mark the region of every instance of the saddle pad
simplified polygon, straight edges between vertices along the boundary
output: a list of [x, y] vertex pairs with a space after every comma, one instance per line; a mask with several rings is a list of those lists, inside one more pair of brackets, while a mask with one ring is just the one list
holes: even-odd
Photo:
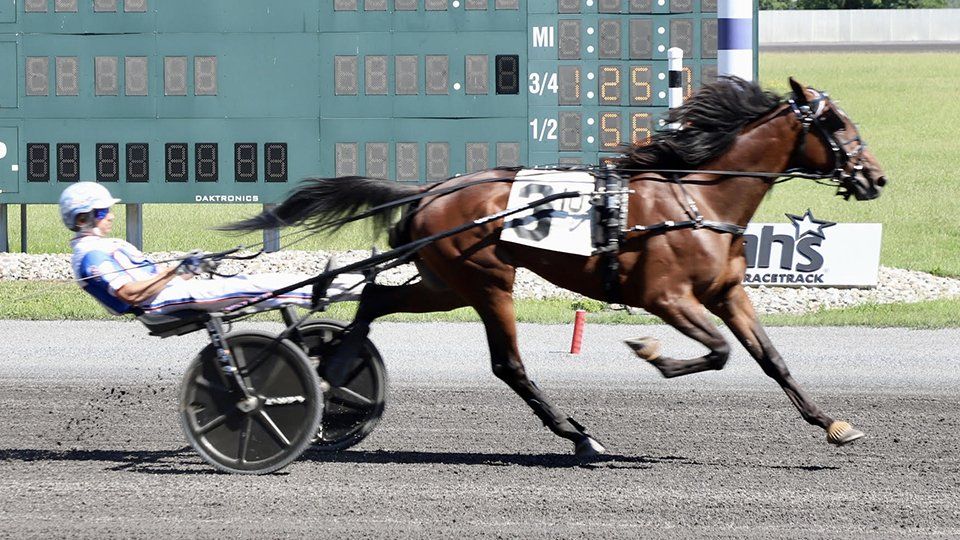
[[592, 222], [595, 213], [590, 201], [590, 194], [595, 190], [595, 178], [588, 173], [579, 171], [520, 170], [513, 183], [507, 208], [520, 208], [548, 195], [565, 192], [580, 192], [585, 194], [578, 198], [562, 199], [506, 218], [500, 240], [552, 251], [588, 256], [594, 252], [592, 240]]

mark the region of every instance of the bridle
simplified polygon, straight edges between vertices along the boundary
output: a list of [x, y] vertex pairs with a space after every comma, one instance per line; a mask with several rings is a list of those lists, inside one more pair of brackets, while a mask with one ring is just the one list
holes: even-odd
[[[863, 154], [867, 145], [858, 132], [852, 139], [840, 140], [836, 134], [847, 126], [832, 108], [828, 106], [828, 94], [811, 88], [818, 96], [802, 105], [798, 105], [796, 94], [788, 100], [789, 107], [800, 123], [803, 131], [794, 154], [802, 154], [810, 128], [816, 128], [816, 133], [826, 142], [834, 156], [833, 172], [828, 175], [824, 174], [824, 178], [828, 178], [839, 187], [837, 194], [847, 200], [853, 193], [849, 187], [852, 182], [856, 182], [856, 176], [863, 171]], [[856, 146], [852, 151], [846, 148], [856, 142]], [[791, 170], [788, 173], [797, 171]]]

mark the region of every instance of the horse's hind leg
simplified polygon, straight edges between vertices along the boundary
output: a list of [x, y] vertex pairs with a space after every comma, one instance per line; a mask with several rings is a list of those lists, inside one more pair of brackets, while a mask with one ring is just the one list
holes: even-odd
[[413, 284], [395, 286], [375, 284], [370, 284], [364, 287], [356, 315], [344, 334], [342, 339], [329, 363], [328, 381], [336, 387], [339, 376], [348, 374], [353, 363], [359, 356], [365, 339], [369, 333], [371, 323], [376, 319], [385, 315], [402, 312], [413, 313], [422, 313], [448, 311], [468, 305], [462, 297], [449, 289], [438, 289], [437, 283], [424, 280]]
[[606, 450], [594, 439], [585, 432], [585, 428], [573, 419], [563, 413], [549, 402], [544, 394], [527, 376], [519, 353], [516, 336], [516, 327], [514, 305], [511, 292], [498, 289], [493, 291], [487, 290], [471, 297], [473, 305], [484, 323], [491, 355], [491, 363], [494, 374], [518, 394], [553, 433], [570, 440], [575, 444], [575, 453], [579, 456], [590, 456], [602, 453]]
[[720, 317], [759, 364], [765, 373], [778, 383], [806, 421], [827, 431], [828, 442], [841, 446], [863, 437], [863, 433], [851, 427], [849, 423], [832, 419], [820, 410], [792, 377], [783, 359], [773, 345], [758, 321], [752, 305], [742, 285], [737, 284], [730, 287], [726, 293], [709, 305], [710, 309]]
[[664, 377], [669, 378], [710, 370], [721, 370], [729, 357], [730, 347], [716, 326], [708, 317], [704, 307], [690, 294], [679, 297], [665, 297], [649, 304], [648, 310], [662, 319], [685, 335], [701, 343], [710, 350], [705, 356], [689, 359], [676, 359], [660, 355], [659, 341], [649, 337], [632, 339], [625, 342], [635, 353], [658, 369]]

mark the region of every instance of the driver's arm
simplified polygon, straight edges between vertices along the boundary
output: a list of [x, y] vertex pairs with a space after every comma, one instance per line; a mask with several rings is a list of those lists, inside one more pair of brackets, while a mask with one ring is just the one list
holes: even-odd
[[146, 280], [129, 282], [117, 289], [115, 294], [117, 298], [131, 305], [137, 306], [151, 299], [164, 289], [169, 282], [178, 277], [176, 272], [177, 268], [175, 265], [161, 272], [156, 276]]

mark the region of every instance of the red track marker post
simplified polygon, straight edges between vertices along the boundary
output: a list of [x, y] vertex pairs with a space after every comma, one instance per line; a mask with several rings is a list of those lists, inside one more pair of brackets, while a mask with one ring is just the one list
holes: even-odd
[[575, 313], [574, 331], [570, 349], [570, 354], [579, 354], [581, 350], [586, 311], [578, 308]]

